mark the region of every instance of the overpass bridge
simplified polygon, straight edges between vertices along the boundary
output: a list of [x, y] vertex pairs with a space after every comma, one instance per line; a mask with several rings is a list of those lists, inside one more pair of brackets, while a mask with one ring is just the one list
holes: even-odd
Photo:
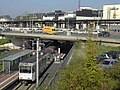
[[[107, 23], [112, 24], [110, 23], [114, 24], [114, 22], [118, 24], [120, 24], [120, 19], [89, 19], [83, 20], [70, 19], [69, 22], [74, 23], [78, 24], [76, 23], [83, 23], [81, 22], [86, 23], [93, 22], [97, 23], [98, 20], [99, 20], [99, 23], [109, 24]], [[17, 21], [13, 20], [9, 20], [11, 21], [3, 21], [5, 22], [1, 21], [0, 20], [0, 24], [6, 23], [9, 24], [15, 24], [24, 23], [28, 23], [32, 21], [30, 20], [15, 20]], [[42, 23], [50, 22], [55, 23], [65, 23], [69, 21], [67, 20], [33, 20], [33, 23], [37, 23], [35, 22], [39, 23], [37, 22]]]
[[[59, 40], [63, 41], [61, 40], [66, 41], [70, 41], [74, 42], [78, 40], [85, 41], [87, 40], [87, 37], [81, 37], [80, 35], [78, 36], [64, 35], [51, 35], [40, 33], [29, 33], [15, 32], [1, 32], [0, 34], [1, 36], [14, 38], [25, 39], [37, 38], [49, 40]], [[116, 45], [120, 46], [120, 39], [118, 38], [119, 39], [107, 38], [102, 38], [96, 37], [94, 38], [93, 39], [93, 40], [99, 42], [112, 44], [116, 44]]]

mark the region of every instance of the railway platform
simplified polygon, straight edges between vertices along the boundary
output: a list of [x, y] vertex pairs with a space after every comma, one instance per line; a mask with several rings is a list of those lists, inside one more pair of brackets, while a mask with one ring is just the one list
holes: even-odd
[[0, 74], [0, 90], [5, 90], [5, 88], [9, 86], [11, 84], [17, 80], [18, 80], [18, 71], [15, 71], [7, 74], [3, 73]]
[[17, 66], [19, 66], [19, 62], [25, 60], [23, 59], [28, 58], [33, 51], [31, 50], [23, 50], [25, 51], [21, 51], [15, 54], [9, 56], [2, 59], [3, 65], [2, 63], [3, 69], [2, 67], [2, 72], [0, 72], [0, 90], [7, 90], [5, 88], [9, 87], [9, 85], [13, 83], [17, 80], [18, 80], [18, 76], [19, 72], [18, 74], [19, 67]]

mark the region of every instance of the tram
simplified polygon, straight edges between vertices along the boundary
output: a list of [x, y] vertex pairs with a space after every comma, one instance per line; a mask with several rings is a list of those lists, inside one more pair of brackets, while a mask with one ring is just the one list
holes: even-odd
[[[32, 56], [31, 57], [26, 59], [19, 63], [19, 80], [23, 82], [34, 81], [36, 80], [36, 54]], [[41, 75], [44, 71], [45, 70], [50, 66], [48, 65], [51, 65], [52, 64], [54, 60], [54, 56], [53, 56], [55, 53], [55, 49], [57, 49], [53, 46], [50, 46], [48, 47], [44, 49], [43, 49], [39, 55], [39, 75]]]

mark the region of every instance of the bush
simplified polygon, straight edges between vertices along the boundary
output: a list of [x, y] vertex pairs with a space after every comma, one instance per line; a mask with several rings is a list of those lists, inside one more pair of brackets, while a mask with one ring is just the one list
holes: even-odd
[[10, 40], [8, 39], [0, 39], [0, 45], [2, 45], [10, 42]]
[[[61, 71], [60, 76], [60, 80], [58, 82], [58, 89], [61, 90], [111, 90], [116, 87], [116, 81], [110, 78], [108, 74], [109, 73], [104, 72], [103, 69], [102, 69], [96, 65], [96, 62], [95, 57], [98, 53], [99, 51], [97, 45], [93, 42], [91, 38], [90, 37], [83, 48], [79, 48], [79, 46], [78, 48], [79, 43], [76, 44], [76, 49], [74, 50], [74, 54], [68, 66], [67, 66], [62, 70]], [[79, 57], [81, 56], [78, 54], [82, 54], [77, 52], [81, 52], [81, 49], [82, 49], [82, 53], [84, 53], [83, 56]]]
[[108, 75], [108, 77], [117, 82], [114, 84], [116, 84], [116, 88], [115, 86], [114, 90], [120, 90], [120, 62], [118, 62], [118, 64], [112, 66], [112, 68], [108, 70], [105, 70]]

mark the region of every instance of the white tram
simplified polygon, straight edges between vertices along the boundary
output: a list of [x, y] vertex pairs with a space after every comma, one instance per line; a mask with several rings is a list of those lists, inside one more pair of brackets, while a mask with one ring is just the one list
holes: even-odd
[[[35, 81], [36, 79], [36, 55], [35, 55], [31, 56], [32, 57], [25, 59], [27, 60], [23, 60], [23, 61], [19, 63], [19, 80], [24, 82], [29, 81]], [[54, 59], [53, 60], [53, 55], [55, 52], [55, 47], [53, 46], [51, 46], [43, 50], [39, 56], [39, 72], [40, 74], [39, 75], [43, 73], [44, 69], [45, 71], [50, 64], [51, 66], [51, 62], [52, 63]]]

